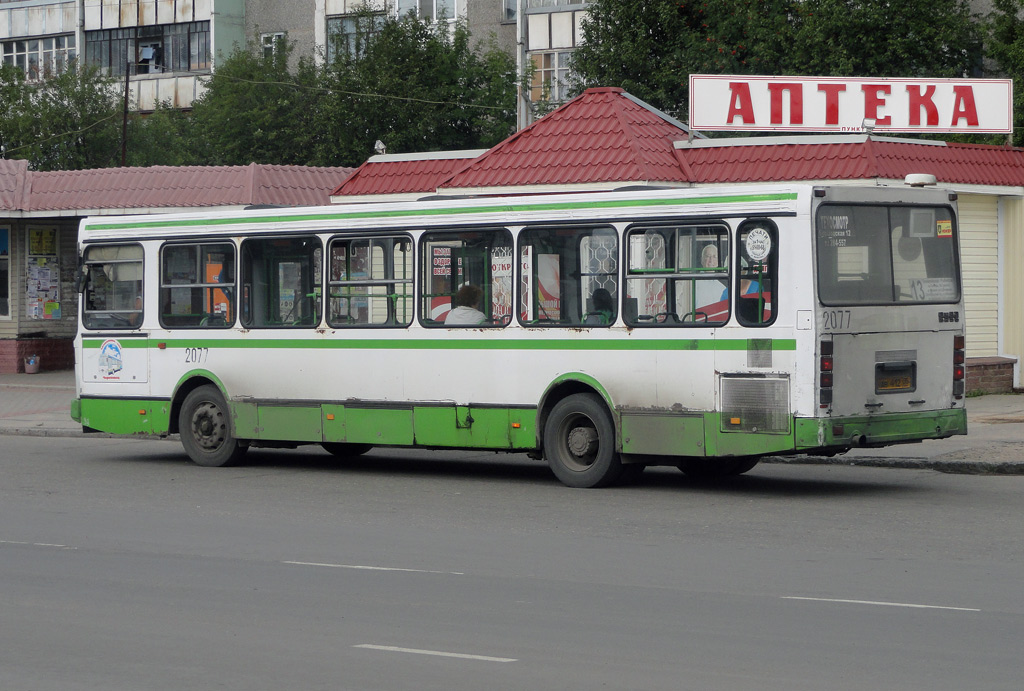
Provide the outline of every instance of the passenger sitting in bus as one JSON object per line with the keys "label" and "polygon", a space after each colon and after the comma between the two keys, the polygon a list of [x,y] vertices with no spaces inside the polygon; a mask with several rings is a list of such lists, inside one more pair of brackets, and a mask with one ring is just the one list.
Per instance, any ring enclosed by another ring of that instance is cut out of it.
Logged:
{"label": "passenger sitting in bus", "polygon": [[477,325],[485,321],[486,315],[478,309],[481,301],[482,293],[481,289],[470,284],[464,284],[456,294],[453,301],[455,306],[448,314],[445,319],[445,325]]}
{"label": "passenger sitting in bus", "polygon": [[[700,308],[728,299],[728,289],[720,279],[698,279],[697,286],[696,305]],[[719,268],[718,250],[714,244],[707,244],[701,252],[701,266],[706,269]]]}
{"label": "passenger sitting in bus", "polygon": [[585,324],[608,325],[613,322],[615,313],[615,307],[614,300],[608,290],[604,288],[597,288],[591,296],[592,311],[587,314],[584,322]]}

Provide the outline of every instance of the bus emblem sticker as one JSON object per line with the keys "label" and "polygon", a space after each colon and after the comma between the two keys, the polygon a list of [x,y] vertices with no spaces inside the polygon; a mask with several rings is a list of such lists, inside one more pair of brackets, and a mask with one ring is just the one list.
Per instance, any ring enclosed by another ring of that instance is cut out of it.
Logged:
{"label": "bus emblem sticker", "polygon": [[122,346],[116,339],[108,339],[102,345],[100,349],[98,364],[100,372],[105,379],[116,379],[121,378],[116,374],[121,371],[123,367]]}
{"label": "bus emblem sticker", "polygon": [[745,239],[745,249],[748,256],[753,262],[762,262],[768,257],[771,251],[772,241],[770,234],[764,227],[755,227],[750,230]]}

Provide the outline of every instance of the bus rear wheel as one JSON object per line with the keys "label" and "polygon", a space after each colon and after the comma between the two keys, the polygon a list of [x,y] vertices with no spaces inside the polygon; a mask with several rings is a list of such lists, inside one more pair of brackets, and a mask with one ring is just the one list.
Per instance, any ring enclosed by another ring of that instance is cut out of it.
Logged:
{"label": "bus rear wheel", "polygon": [[231,433],[228,408],[218,389],[211,385],[204,385],[193,390],[185,398],[179,414],[179,434],[184,449],[193,462],[203,467],[219,467],[231,465],[241,459],[248,447],[240,443]]}
{"label": "bus rear wheel", "polygon": [[369,444],[332,442],[322,442],[320,446],[333,455],[340,458],[346,458],[359,456],[364,454],[374,448]]}
{"label": "bus rear wheel", "polygon": [[569,487],[580,488],[591,488],[607,486],[616,483],[621,477],[623,469],[619,455],[615,450],[615,436],[612,418],[602,399],[595,394],[575,394],[565,398],[554,406],[544,428],[544,453],[553,472],[559,480]]}

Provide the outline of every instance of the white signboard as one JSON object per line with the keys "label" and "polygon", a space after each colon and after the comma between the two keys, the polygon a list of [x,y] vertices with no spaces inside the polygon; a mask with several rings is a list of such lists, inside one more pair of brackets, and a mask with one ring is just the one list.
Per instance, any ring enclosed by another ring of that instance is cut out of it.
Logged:
{"label": "white signboard", "polygon": [[859,132],[1012,133],[1012,79],[887,79],[820,77],[691,75],[689,79],[690,125],[694,130],[798,131],[813,132]]}

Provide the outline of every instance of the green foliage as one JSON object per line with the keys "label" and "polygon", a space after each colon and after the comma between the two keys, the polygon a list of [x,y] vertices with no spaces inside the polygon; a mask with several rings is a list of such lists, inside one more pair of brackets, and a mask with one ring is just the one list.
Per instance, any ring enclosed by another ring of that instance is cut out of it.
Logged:
{"label": "green foliage", "polygon": [[469,31],[460,23],[452,30],[445,24],[434,25],[411,14],[398,18],[378,16],[363,23],[358,42],[359,50],[339,51],[333,63],[324,68],[321,84],[326,91],[314,127],[319,136],[313,144],[314,160],[323,165],[358,165],[374,152],[375,141],[383,141],[389,153],[489,147],[507,137],[515,128],[516,69],[513,58],[491,45],[480,53],[471,48]]}
{"label": "green foliage", "polygon": [[265,56],[261,46],[254,43],[246,48],[237,50],[219,64],[207,83],[207,90],[193,105],[191,120],[194,136],[205,153],[205,163],[212,165],[246,165],[250,163],[306,165],[312,163],[309,143],[312,138],[312,123],[322,97],[317,87],[316,71],[310,62],[303,60],[294,74],[288,70],[288,60],[292,47],[282,40],[273,55]]}
{"label": "green foliage", "polygon": [[989,56],[999,68],[1002,73],[1014,80],[1015,86],[1013,98],[1014,124],[1013,144],[1017,146],[1024,145],[1024,88],[1020,88],[1024,81],[1024,19],[1021,14],[1024,9],[1024,0],[993,0],[993,11],[988,17],[988,27],[990,34],[988,45]]}
{"label": "green foliage", "polygon": [[709,0],[694,2],[654,0],[640,4],[627,0],[594,0],[588,5],[589,19],[583,26],[584,43],[570,58],[578,90],[591,86],[619,86],[673,115],[684,117],[688,109],[688,75],[693,73],[782,75],[951,77],[970,74],[979,66],[982,31],[965,0],[904,0],[899,3],[875,0]]}
{"label": "green foliage", "polygon": [[66,71],[53,75],[48,75],[38,82],[27,82],[20,70],[5,66],[0,72],[0,138],[5,157],[27,159],[34,170],[70,170],[105,167],[119,164],[119,147],[123,108],[123,94],[115,81],[104,77],[93,68],[71,63]]}
{"label": "green foliage", "polygon": [[161,103],[153,113],[143,116],[134,113],[129,122],[126,165],[140,167],[159,165],[180,166],[206,164],[208,160],[202,142],[195,132],[193,116],[181,110],[173,108],[169,103]]}

